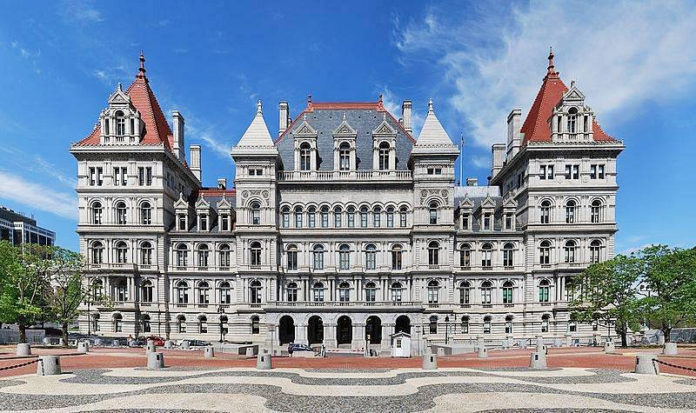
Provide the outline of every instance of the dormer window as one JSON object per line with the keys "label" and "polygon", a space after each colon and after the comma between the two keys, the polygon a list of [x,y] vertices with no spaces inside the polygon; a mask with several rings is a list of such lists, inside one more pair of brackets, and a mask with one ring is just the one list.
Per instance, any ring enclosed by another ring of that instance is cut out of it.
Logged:
{"label": "dormer window", "polygon": [[483,225],[482,225],[484,230],[491,230],[492,213],[484,213],[483,216]]}
{"label": "dormer window", "polygon": [[511,213],[506,213],[505,216],[504,220],[505,224],[505,229],[508,230],[512,230],[513,228],[513,214]]}
{"label": "dormer window", "polygon": [[350,145],[347,141],[340,144],[339,151],[339,169],[342,171],[346,171],[350,170]]}
{"label": "dormer window", "polygon": [[230,227],[230,215],[228,214],[224,214],[220,215],[220,229],[223,231],[229,231]]}
{"label": "dormer window", "polygon": [[208,231],[208,214],[202,213],[204,214],[200,214],[199,219],[200,224],[199,229],[201,231]]}
{"label": "dormer window", "polygon": [[125,127],[126,123],[124,114],[122,111],[118,111],[115,113],[116,127],[116,136],[119,137],[123,137],[126,133],[126,129]]}
{"label": "dormer window", "polygon": [[307,171],[311,170],[311,147],[309,143],[305,142],[300,145],[300,170]]}
{"label": "dormer window", "polygon": [[468,213],[462,213],[461,217],[461,221],[462,229],[465,230],[469,230],[470,226],[469,221],[470,223],[470,214]]}
{"label": "dormer window", "polygon": [[390,170],[389,159],[390,146],[388,142],[382,142],[379,146],[379,170]]}
{"label": "dormer window", "polygon": [[177,213],[177,229],[180,231],[186,231],[187,229],[187,215],[183,213],[179,213],[178,215]]}
{"label": "dormer window", "polygon": [[568,111],[567,128],[568,133],[574,134],[576,131],[577,109],[574,107]]}

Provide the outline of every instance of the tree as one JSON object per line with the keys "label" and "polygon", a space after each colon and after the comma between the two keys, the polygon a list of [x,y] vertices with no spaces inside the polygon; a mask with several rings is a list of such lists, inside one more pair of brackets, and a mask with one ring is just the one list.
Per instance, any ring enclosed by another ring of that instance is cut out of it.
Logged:
{"label": "tree", "polygon": [[53,247],[34,244],[24,244],[19,247],[4,245],[0,250],[3,255],[1,259],[4,283],[0,292],[0,321],[6,323],[17,323],[19,331],[19,342],[26,343],[26,327],[32,325],[42,318],[44,314],[43,308],[45,292],[49,285],[48,271],[51,263],[49,258]]}
{"label": "tree", "polygon": [[694,300],[696,296],[696,249],[688,249],[670,248],[664,245],[654,245],[641,250],[643,281],[649,294],[640,300],[640,308],[644,318],[653,321],[663,333],[666,341],[670,341],[671,330],[695,319],[696,311],[696,304]]}
{"label": "tree", "polygon": [[638,258],[631,256],[618,255],[611,260],[590,265],[581,276],[583,293],[574,298],[570,305],[571,315],[578,321],[585,322],[604,321],[608,326],[613,320],[616,331],[621,337],[621,346],[627,346],[627,331],[638,327],[639,319],[637,310],[638,300],[635,293],[635,287],[641,273],[641,262]]}
{"label": "tree", "polygon": [[86,297],[87,291],[82,284],[82,273],[83,261],[80,254],[55,246],[51,251],[49,271],[50,286],[46,291],[46,302],[50,319],[60,324],[64,343],[68,343],[68,325],[79,316],[78,308],[80,304]]}

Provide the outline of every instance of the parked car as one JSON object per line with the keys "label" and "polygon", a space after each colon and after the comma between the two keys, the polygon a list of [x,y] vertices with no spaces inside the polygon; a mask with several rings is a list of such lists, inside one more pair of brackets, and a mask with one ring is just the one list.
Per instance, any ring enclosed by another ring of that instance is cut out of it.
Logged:
{"label": "parked car", "polygon": [[290,343],[288,346],[288,352],[291,353],[295,351],[314,351],[311,347],[305,344],[295,343]]}
{"label": "parked car", "polygon": [[189,346],[192,347],[205,347],[210,345],[210,343],[206,341],[193,339],[194,340],[185,340],[189,342]]}
{"label": "parked car", "polygon": [[154,343],[154,345],[159,347],[164,346],[164,342],[165,342],[164,338],[152,335],[144,338],[144,339],[147,343],[147,340],[152,340]]}
{"label": "parked car", "polygon": [[139,339],[132,339],[128,342],[128,346],[131,347],[141,347],[145,345],[146,343],[145,339],[141,338],[137,338]]}

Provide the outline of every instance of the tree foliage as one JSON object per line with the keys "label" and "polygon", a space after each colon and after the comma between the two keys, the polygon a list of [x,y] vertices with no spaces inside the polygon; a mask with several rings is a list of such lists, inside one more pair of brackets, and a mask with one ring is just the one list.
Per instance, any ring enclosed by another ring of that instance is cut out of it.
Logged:
{"label": "tree foliage", "polygon": [[60,323],[64,342],[67,343],[68,336],[68,324],[78,318],[79,313],[78,309],[82,301],[85,299],[87,291],[83,286],[82,281],[82,273],[83,261],[80,254],[58,247],[52,249],[51,259],[50,274],[50,287],[47,291],[46,297],[47,311],[51,320]]}

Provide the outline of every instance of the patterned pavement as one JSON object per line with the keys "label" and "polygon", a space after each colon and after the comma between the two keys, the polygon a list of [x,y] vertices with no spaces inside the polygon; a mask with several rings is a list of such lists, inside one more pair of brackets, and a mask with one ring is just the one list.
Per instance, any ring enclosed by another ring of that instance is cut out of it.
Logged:
{"label": "patterned pavement", "polygon": [[152,371],[141,368],[97,369],[77,370],[57,376],[22,375],[0,379],[0,408],[4,411],[39,411],[62,412],[91,411],[212,411],[247,412],[278,411],[325,412],[348,411],[410,412],[414,411],[451,412],[498,411],[502,412],[523,411],[604,411],[663,412],[692,411],[696,405],[696,380],[672,375],[646,376],[614,370],[579,368],[562,368],[539,371],[517,368],[488,370],[468,368],[442,368],[436,371],[424,371],[420,369],[366,370],[318,370],[285,368],[263,371],[250,368],[199,369],[187,367],[173,367],[162,370]]}

